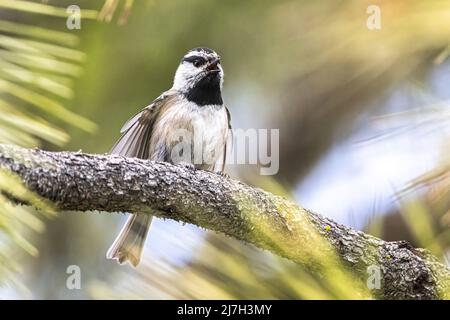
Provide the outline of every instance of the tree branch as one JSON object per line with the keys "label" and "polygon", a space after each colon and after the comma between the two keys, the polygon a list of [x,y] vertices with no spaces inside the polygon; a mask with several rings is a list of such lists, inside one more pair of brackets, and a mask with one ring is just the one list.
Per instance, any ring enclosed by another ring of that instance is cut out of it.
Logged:
{"label": "tree branch", "polygon": [[156,216],[194,224],[201,227],[219,232],[268,250],[311,269],[321,272],[325,264],[325,254],[336,255],[345,266],[361,279],[368,278],[367,267],[378,266],[382,274],[381,289],[372,292],[377,298],[398,299],[436,299],[448,294],[450,286],[450,270],[440,263],[425,250],[412,248],[407,242],[387,242],[344,226],[301,207],[283,198],[214,173],[163,163],[110,155],[94,155],[70,152],[47,152],[36,149],[32,150],[0,144],[0,168],[8,169],[19,176],[30,190],[51,201],[61,210],[75,210],[79,211],[98,210],[112,212],[149,213]]}

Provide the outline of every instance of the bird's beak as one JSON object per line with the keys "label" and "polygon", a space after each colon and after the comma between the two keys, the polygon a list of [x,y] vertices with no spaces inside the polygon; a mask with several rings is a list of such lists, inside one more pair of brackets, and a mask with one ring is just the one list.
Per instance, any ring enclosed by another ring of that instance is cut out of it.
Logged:
{"label": "bird's beak", "polygon": [[218,58],[215,59],[209,62],[206,68],[206,70],[212,73],[215,73],[220,72],[220,68],[219,70],[218,65],[220,61],[220,59]]}

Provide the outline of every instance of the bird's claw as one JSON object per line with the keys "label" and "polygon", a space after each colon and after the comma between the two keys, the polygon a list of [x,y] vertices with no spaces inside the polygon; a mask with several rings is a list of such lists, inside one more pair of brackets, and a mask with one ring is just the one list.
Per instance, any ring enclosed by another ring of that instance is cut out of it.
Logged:
{"label": "bird's claw", "polygon": [[223,177],[227,179],[230,179],[231,178],[227,173],[223,172],[218,172],[216,173]]}
{"label": "bird's claw", "polygon": [[177,165],[179,165],[185,168],[190,170],[194,170],[196,169],[194,164],[187,162],[181,162]]}

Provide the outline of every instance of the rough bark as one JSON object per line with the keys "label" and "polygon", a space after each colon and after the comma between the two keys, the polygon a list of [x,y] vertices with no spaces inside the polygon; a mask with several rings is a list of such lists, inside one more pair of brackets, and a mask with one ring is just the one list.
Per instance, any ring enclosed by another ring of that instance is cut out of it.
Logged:
{"label": "rough bark", "polygon": [[94,155],[70,152],[48,152],[36,149],[32,150],[13,146],[0,145],[0,168],[8,169],[19,176],[30,190],[51,201],[61,210],[123,212],[152,214],[156,216],[194,224],[207,229],[222,233],[270,251],[309,268],[321,272],[326,254],[334,255],[355,275],[365,281],[368,275],[367,268],[371,266],[379,266],[382,277],[382,288],[373,291],[374,297],[390,299],[435,299],[447,296],[450,285],[450,270],[440,263],[425,250],[412,248],[407,242],[387,242],[337,223],[301,207],[283,198],[220,175],[187,167],[110,155]]}

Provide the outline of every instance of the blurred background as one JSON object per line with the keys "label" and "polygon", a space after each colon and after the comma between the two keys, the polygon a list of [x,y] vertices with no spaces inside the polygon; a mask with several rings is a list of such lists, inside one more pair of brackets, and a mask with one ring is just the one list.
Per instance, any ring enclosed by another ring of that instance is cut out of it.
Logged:
{"label": "blurred background", "polygon": [[[197,46],[207,46],[220,53],[225,73],[224,99],[231,112],[233,127],[280,129],[280,170],[275,176],[260,176],[257,166],[230,166],[227,170],[231,176],[274,193],[288,197],[305,207],[347,225],[387,240],[408,240],[415,246],[428,248],[444,263],[449,263],[450,231],[450,203],[448,195],[450,180],[449,136],[450,132],[450,2],[442,0],[356,0],[276,1],[146,0],[34,1],[0,0],[0,142],[50,150],[81,150],[92,153],[106,153],[119,137],[119,130],[126,120],[170,87],[177,65],[186,51]],[[169,299],[173,298],[312,299],[355,298],[357,294],[346,289],[346,283],[332,283],[332,279],[318,278],[293,263],[221,235],[171,221],[155,219],[147,241],[142,264],[136,270],[105,259],[105,253],[127,216],[118,214],[36,211],[29,208],[12,206],[0,195],[0,298],[39,299]],[[66,7],[77,4],[82,10],[81,29],[68,30]],[[81,289],[69,290],[66,285],[69,265],[80,266]],[[370,30],[367,25],[369,5],[377,5],[381,11],[381,29]],[[0,171],[0,190],[20,190],[20,185]]]}

